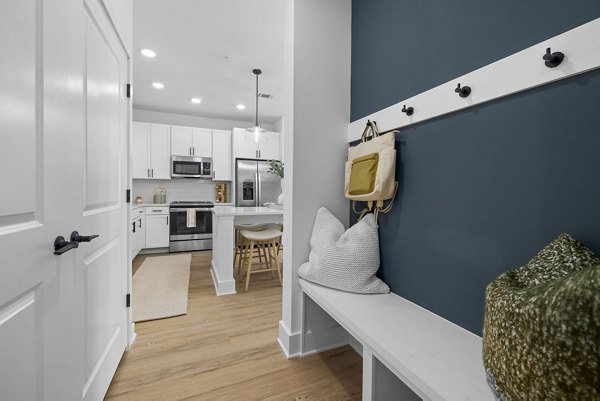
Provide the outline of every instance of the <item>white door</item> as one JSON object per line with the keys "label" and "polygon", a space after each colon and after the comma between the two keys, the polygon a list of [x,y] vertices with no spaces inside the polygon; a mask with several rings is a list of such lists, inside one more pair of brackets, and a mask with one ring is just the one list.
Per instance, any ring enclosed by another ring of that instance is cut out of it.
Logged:
{"label": "white door", "polygon": [[212,130],[203,128],[193,128],[192,154],[193,156],[204,157],[212,157]]}
{"label": "white door", "polygon": [[177,156],[192,156],[192,127],[174,126],[174,124],[171,128],[171,154]]}
{"label": "white door", "polygon": [[[123,85],[128,81],[128,60],[102,10],[95,0],[86,3],[64,0],[42,1],[21,0],[0,2],[0,83],[2,102],[0,109],[0,185],[3,189],[0,199],[0,380],[0,400],[101,400],[126,345],[127,314],[124,301],[127,279],[126,206],[125,202],[127,135],[127,102]],[[60,255],[54,255],[54,241],[58,234],[68,238],[74,229],[83,234],[100,234],[90,243],[84,243]]]}
{"label": "white door", "polygon": [[150,134],[150,164],[151,178],[158,179],[171,179],[170,172],[170,158],[171,154],[170,141],[170,126],[163,124],[153,124],[150,125],[151,136]]}
{"label": "white door", "polygon": [[132,127],[133,128],[132,135],[133,142],[132,149],[132,178],[143,179],[150,177],[150,123],[140,122],[133,122]]}
{"label": "white door", "polygon": [[213,180],[218,181],[232,181],[232,149],[231,145],[232,139],[232,135],[231,131],[213,130],[213,141],[212,139],[213,149],[212,153],[213,155],[213,172],[214,176]]}
{"label": "white door", "polygon": [[252,159],[258,159],[257,145],[257,141],[254,134],[243,129],[238,128],[234,128],[234,152],[235,158]]}
{"label": "white door", "polygon": [[267,160],[280,160],[280,134],[276,132],[267,132],[259,134],[259,158]]}

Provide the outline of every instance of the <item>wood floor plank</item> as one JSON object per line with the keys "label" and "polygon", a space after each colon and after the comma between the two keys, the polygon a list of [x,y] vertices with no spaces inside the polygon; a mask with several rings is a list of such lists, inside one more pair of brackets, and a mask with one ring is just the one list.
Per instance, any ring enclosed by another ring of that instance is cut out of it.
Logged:
{"label": "wood floor plank", "polygon": [[[232,296],[216,297],[209,269],[212,256],[211,251],[193,252],[187,315],[136,324],[137,339],[131,350],[125,353],[105,398],[108,401],[233,400],[265,400],[269,401],[328,400],[361,400],[362,360],[349,346],[301,359],[286,360],[277,342],[278,322],[281,318],[281,288],[269,273],[252,275],[249,292],[243,293],[243,281],[237,281],[238,294]],[[133,270],[137,271],[145,259],[152,256],[140,255],[134,259]]]}

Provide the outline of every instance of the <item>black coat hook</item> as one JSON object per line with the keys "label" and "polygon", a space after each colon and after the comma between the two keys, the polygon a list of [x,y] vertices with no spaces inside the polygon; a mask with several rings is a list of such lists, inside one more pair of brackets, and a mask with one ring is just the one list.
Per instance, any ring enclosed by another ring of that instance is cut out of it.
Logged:
{"label": "black coat hook", "polygon": [[407,109],[406,105],[404,105],[401,111],[405,113],[407,116],[411,116],[414,112],[414,108],[412,107],[408,107]]}
{"label": "black coat hook", "polygon": [[546,48],[546,52],[543,57],[543,60],[545,60],[545,65],[550,68],[553,68],[561,64],[565,56],[562,52],[556,52],[552,53],[550,47]]}
{"label": "black coat hook", "polygon": [[456,94],[457,92],[461,98],[465,98],[469,96],[471,92],[471,88],[469,86],[465,86],[461,88],[461,84],[459,82],[455,90]]}

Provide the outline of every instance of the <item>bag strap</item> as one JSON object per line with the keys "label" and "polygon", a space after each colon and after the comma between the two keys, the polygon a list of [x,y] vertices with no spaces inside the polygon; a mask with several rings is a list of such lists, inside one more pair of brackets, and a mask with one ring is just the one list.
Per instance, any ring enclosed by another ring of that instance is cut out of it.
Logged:
{"label": "bag strap", "polygon": [[368,213],[372,211],[375,216],[375,221],[377,224],[379,214],[383,214],[387,213],[392,210],[394,201],[397,194],[398,186],[398,181],[396,181],[393,195],[389,202],[386,206],[383,200],[371,201],[367,201],[367,206],[360,212],[356,210],[356,201],[352,201],[352,208],[355,214],[359,214],[358,220],[360,220]]}
{"label": "bag strap", "polygon": [[365,128],[362,134],[361,139],[361,143],[367,142],[369,140],[378,137],[380,134],[377,126],[375,121],[372,121],[368,120]]}

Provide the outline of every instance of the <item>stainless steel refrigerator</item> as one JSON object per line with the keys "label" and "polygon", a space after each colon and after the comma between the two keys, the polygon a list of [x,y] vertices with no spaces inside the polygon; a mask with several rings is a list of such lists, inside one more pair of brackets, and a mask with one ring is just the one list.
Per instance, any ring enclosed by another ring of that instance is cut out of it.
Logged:
{"label": "stainless steel refrigerator", "polygon": [[268,172],[269,166],[266,161],[262,161],[238,159],[236,161],[236,206],[246,207],[261,206],[268,202],[277,203],[277,199],[281,192],[281,179],[276,175]]}

